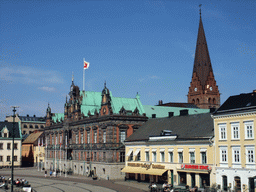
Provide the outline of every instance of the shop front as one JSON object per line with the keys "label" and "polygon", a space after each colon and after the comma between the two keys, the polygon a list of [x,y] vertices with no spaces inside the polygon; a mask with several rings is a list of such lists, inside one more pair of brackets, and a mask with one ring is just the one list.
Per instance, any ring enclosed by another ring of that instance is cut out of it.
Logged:
{"label": "shop front", "polygon": [[165,167],[164,165],[161,165],[149,163],[127,163],[127,166],[123,168],[121,172],[127,173],[126,174],[126,179],[133,180],[148,182],[152,182],[163,183],[167,181],[168,179],[168,171]]}
{"label": "shop front", "polygon": [[210,186],[210,178],[211,168],[207,165],[197,165],[191,164],[193,165],[185,164],[187,165],[182,164],[180,169],[177,169],[178,179],[179,177],[178,184],[179,186],[183,186],[187,185],[191,187],[197,186],[201,188],[203,188],[207,186]]}

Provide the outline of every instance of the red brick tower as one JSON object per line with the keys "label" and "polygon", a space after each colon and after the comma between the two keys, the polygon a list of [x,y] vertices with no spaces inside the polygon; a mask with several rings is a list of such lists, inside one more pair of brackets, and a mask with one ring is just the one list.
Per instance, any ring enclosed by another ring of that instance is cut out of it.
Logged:
{"label": "red brick tower", "polygon": [[196,47],[194,65],[193,69],[192,80],[190,84],[188,95],[188,103],[193,103],[199,107],[204,109],[211,108],[219,108],[220,104],[220,95],[214,76],[210,58],[208,49],[205,35],[201,16],[201,8],[200,11],[200,18],[198,34]]}

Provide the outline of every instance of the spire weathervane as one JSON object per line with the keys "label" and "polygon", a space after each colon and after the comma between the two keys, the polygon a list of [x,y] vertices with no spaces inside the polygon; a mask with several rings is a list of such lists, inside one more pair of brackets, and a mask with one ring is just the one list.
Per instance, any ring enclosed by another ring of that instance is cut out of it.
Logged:
{"label": "spire weathervane", "polygon": [[72,71],[72,83],[74,80],[74,75]]}
{"label": "spire weathervane", "polygon": [[200,4],[199,6],[200,10],[199,8],[200,16],[201,18],[201,8],[202,4]]}

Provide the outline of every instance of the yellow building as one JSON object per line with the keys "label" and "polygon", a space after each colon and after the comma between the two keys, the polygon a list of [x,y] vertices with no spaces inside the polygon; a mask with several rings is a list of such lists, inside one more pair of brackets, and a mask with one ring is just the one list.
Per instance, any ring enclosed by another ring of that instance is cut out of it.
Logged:
{"label": "yellow building", "polygon": [[247,191],[254,192],[256,179],[255,155],[256,133],[254,130],[254,123],[256,120],[256,91],[251,93],[238,95],[229,97],[217,111],[213,115],[215,131],[216,159],[216,181],[222,190],[227,191],[229,188],[240,191]]}
{"label": "yellow building", "polygon": [[174,186],[183,186],[187,185],[191,187],[197,186],[199,187],[210,186],[215,183],[214,166],[214,148],[213,137],[214,133],[213,128],[213,121],[210,113],[205,114],[189,115],[185,111],[181,111],[182,116],[175,116],[167,118],[151,119],[143,125],[131,136],[125,141],[126,151],[126,165],[122,171],[126,173],[126,179],[131,179],[152,182],[162,183],[166,181]]}

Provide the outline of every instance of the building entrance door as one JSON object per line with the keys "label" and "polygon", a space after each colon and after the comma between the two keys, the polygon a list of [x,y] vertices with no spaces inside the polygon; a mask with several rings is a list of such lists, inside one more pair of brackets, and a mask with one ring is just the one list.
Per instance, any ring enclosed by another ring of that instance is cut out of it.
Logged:
{"label": "building entrance door", "polygon": [[241,181],[240,177],[236,177],[234,178],[235,182],[235,191],[237,192],[241,192]]}
{"label": "building entrance door", "polygon": [[255,190],[255,182],[256,176],[252,178],[249,178],[249,192],[254,192]]}
{"label": "building entrance door", "polygon": [[195,173],[191,173],[191,187],[194,187],[195,185]]}
{"label": "building entrance door", "polygon": [[228,190],[227,185],[227,176],[222,176],[222,182],[223,190],[226,191]]}

